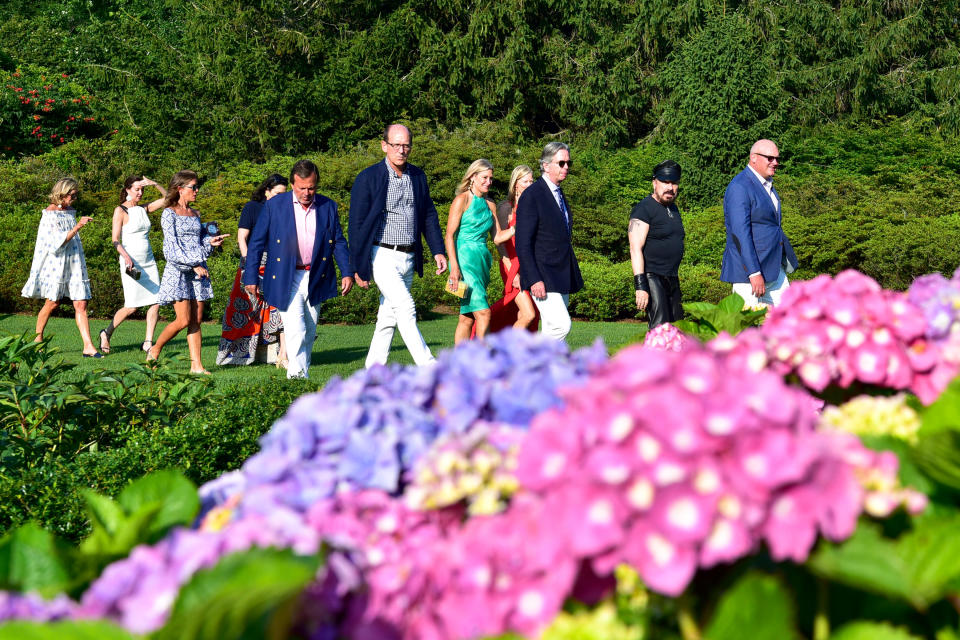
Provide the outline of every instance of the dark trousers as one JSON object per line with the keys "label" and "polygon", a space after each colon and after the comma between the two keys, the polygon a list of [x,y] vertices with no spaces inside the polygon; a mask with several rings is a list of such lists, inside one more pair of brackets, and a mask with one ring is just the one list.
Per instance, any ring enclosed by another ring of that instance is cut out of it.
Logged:
{"label": "dark trousers", "polygon": [[650,297],[647,308],[648,328],[652,329],[661,324],[682,319],[684,315],[681,302],[681,293],[678,276],[666,276],[650,273],[646,273],[650,291]]}

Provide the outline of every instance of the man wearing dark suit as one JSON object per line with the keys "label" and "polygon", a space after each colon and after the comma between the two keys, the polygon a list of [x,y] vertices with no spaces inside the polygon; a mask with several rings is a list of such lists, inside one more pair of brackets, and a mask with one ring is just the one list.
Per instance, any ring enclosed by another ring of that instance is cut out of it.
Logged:
{"label": "man wearing dark suit", "polygon": [[762,139],[752,145],[748,167],[730,181],[724,196],[724,218],[726,230],[726,245],[722,261],[721,281],[732,283],[734,293],[739,294],[750,307],[765,304],[773,306],[779,304],[783,293],[789,286],[787,275],[797,268],[798,262],[793,249],[782,228],[781,201],[772,181],[780,161],[779,150],[773,141]]}
{"label": "man wearing dark suit", "polygon": [[267,201],[250,238],[243,276],[244,287],[252,299],[257,293],[261,256],[266,251],[269,256],[260,288],[266,302],[279,310],[285,331],[288,354],[287,378],[307,377],[309,368],[319,308],[322,302],[337,295],[335,260],[341,272],[340,293],[346,296],[354,281],[349,275],[349,251],[340,225],[336,202],[315,192],[319,170],[310,160],[300,160],[293,166],[290,178],[293,191],[273,197]]}
{"label": "man wearing dark suit", "polygon": [[583,281],[572,246],[572,214],[559,184],[566,178],[571,166],[569,148],[565,143],[551,142],[544,147],[540,161],[542,176],[523,192],[517,205],[515,243],[522,288],[530,291],[542,319],[541,332],[557,340],[564,340],[572,327],[568,311],[569,295],[581,289]]}
{"label": "man wearing dark suit", "polygon": [[423,277],[423,251],[421,236],[425,238],[436,263],[438,276],[446,270],[447,264],[437,211],[431,199],[424,172],[406,161],[412,147],[412,135],[407,127],[395,123],[384,130],[381,147],[386,159],[365,169],[357,176],[352,187],[348,227],[351,271],[357,285],[367,289],[372,278],[380,290],[380,303],[376,326],[366,360],[366,367],[386,363],[395,330],[398,329],[417,366],[433,362],[434,358],[416,325],[416,311],[411,289],[414,271]]}

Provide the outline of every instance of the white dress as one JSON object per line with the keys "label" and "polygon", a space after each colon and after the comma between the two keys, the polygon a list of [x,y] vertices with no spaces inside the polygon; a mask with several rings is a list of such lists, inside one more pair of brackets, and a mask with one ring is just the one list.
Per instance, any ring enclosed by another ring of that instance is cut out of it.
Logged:
{"label": "white dress", "polygon": [[91,293],[85,259],[79,234],[74,235],[72,239],[64,245],[64,241],[67,235],[76,225],[73,208],[66,210],[43,210],[38,232],[29,278],[22,290],[22,296],[57,301],[66,298],[73,300],[87,300],[91,298]]}
{"label": "white dress", "polygon": [[121,276],[124,294],[124,307],[131,308],[150,306],[157,303],[160,283],[159,273],[149,240],[150,220],[144,207],[137,205],[127,208],[127,222],[122,226],[121,243],[133,261],[135,268],[141,271],[141,276],[138,281],[126,274],[126,263],[122,256],[119,257]]}

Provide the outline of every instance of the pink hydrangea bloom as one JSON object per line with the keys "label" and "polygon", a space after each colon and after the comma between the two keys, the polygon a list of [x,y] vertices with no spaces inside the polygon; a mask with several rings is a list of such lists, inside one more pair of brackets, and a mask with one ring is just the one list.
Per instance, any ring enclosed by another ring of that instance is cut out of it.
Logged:
{"label": "pink hydrangea bloom", "polygon": [[943,341],[934,340],[924,311],[909,300],[907,294],[882,289],[876,281],[857,271],[847,269],[833,277],[822,275],[809,281],[793,283],[784,295],[782,303],[770,311],[762,327],[740,333],[733,347],[727,340],[713,348],[720,351],[741,350],[754,354],[761,343],[774,370],[783,375],[795,375],[808,388],[820,393],[832,384],[843,389],[858,384],[913,391],[924,403],[931,403],[960,369],[960,358],[951,356]]}
{"label": "pink hydrangea bloom", "polygon": [[678,329],[670,323],[663,323],[648,331],[645,336],[643,345],[648,348],[652,349],[674,351],[680,351],[691,340]]}

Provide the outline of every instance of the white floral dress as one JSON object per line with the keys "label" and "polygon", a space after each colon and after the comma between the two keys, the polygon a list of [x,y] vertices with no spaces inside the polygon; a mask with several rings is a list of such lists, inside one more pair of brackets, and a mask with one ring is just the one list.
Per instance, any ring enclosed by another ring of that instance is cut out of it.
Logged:
{"label": "white floral dress", "polygon": [[22,297],[59,301],[64,298],[75,300],[87,300],[92,297],[82,244],[78,233],[64,245],[64,241],[67,235],[76,225],[73,209],[61,210],[46,210],[42,212],[29,279],[22,290]]}

